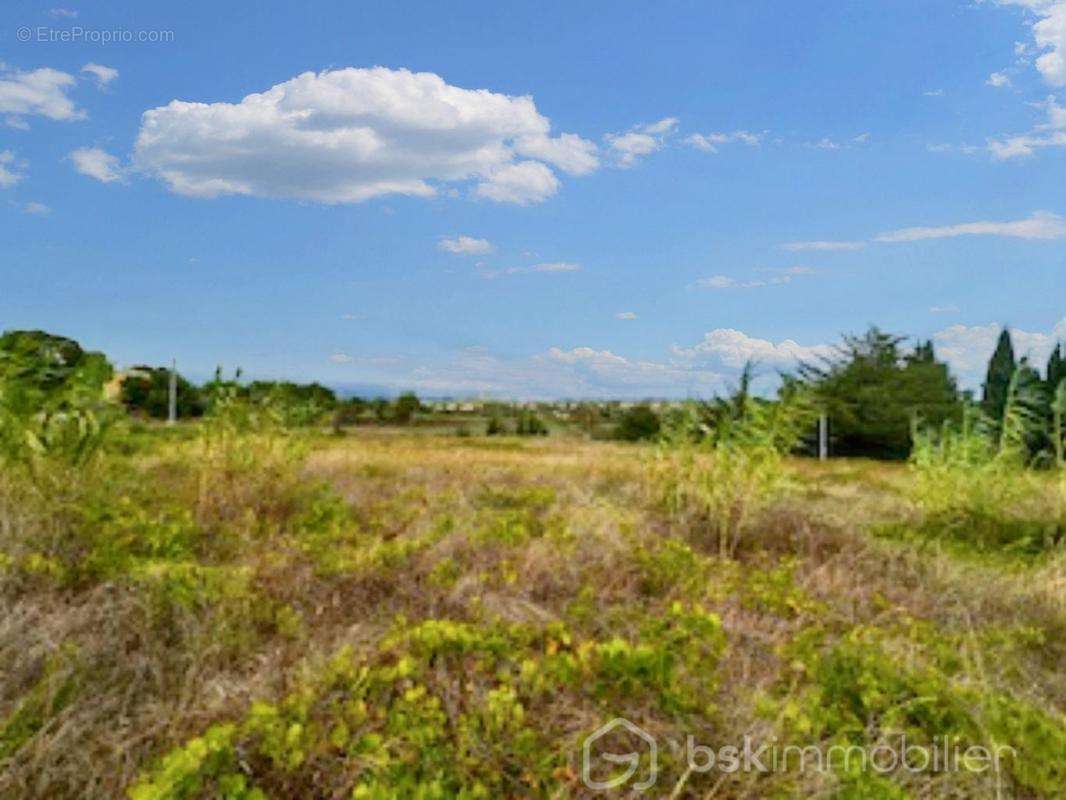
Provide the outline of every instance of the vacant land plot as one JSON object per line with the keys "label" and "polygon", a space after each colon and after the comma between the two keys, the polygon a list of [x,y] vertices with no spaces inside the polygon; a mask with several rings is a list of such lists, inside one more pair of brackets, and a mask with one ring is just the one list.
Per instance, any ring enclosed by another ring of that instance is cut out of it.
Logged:
{"label": "vacant land plot", "polygon": [[[191,429],[141,432],[93,466],[53,477],[0,477],[0,797],[181,798],[587,797],[627,763],[583,762],[585,738],[614,718],[625,718],[656,742],[655,762],[629,729],[616,729],[601,742],[615,752],[636,751],[630,786],[654,777],[649,797],[1057,797],[1066,789],[1066,567],[1060,546],[1032,541],[993,547],[936,526],[908,467],[853,461],[786,461],[771,494],[755,499],[732,473],[728,498],[693,506],[676,476],[703,469],[648,447],[569,440],[484,439],[374,432],[338,437]],[[832,746],[861,748],[880,761],[814,762]],[[889,764],[901,738],[939,759],[921,769],[917,749]],[[737,522],[726,542],[713,509]],[[1052,498],[1054,476],[1037,476],[1038,491]]]}

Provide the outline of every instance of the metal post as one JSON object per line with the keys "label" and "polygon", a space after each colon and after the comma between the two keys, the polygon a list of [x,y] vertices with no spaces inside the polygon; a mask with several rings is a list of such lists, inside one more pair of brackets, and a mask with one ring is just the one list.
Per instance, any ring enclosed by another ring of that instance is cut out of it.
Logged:
{"label": "metal post", "polygon": [[168,425],[174,425],[177,418],[177,382],[176,359],[173,359],[169,377],[168,420]]}
{"label": "metal post", "polygon": [[824,412],[819,415],[818,438],[818,444],[819,460],[824,461],[828,459],[828,420],[827,416]]}

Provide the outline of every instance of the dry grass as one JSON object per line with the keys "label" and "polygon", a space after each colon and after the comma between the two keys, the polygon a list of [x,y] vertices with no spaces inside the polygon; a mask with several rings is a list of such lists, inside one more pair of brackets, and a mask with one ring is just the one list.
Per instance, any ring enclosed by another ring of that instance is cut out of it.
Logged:
{"label": "dry grass", "polygon": [[[374,769],[328,744],[328,729],[295,766],[283,769],[263,755],[267,735],[247,721],[253,699],[274,703],[308,688],[337,652],[382,670],[406,652],[388,638],[428,620],[447,620],[485,631],[509,625],[526,632],[514,655],[548,667],[560,644],[541,632],[565,628],[568,636],[593,648],[616,639],[666,648],[649,632],[675,608],[703,608],[721,620],[725,649],[698,668],[681,659],[674,679],[684,702],[671,706],[640,676],[623,695],[568,683],[527,697],[523,727],[540,741],[527,763],[523,750],[486,747],[479,757],[492,774],[509,774],[508,796],[587,796],[579,780],[581,737],[609,718],[624,714],[664,742],[663,796],[683,797],[827,796],[848,790],[848,781],[835,774],[685,774],[677,749],[689,732],[702,741],[731,743],[751,734],[797,739],[809,717],[811,738],[833,738],[819,698],[832,691],[822,658],[859,631],[874,631],[883,657],[903,670],[942,670],[947,691],[980,698],[1001,694],[1045,712],[1061,732],[1066,705],[1066,562],[1059,553],[1021,562],[972,557],[933,543],[875,536],[877,524],[914,520],[904,467],[861,462],[788,462],[796,490],[758,515],[743,546],[727,559],[710,550],[701,531],[666,514],[645,483],[648,448],[560,439],[524,441],[373,432],[317,440],[299,470],[248,483],[238,470],[208,489],[178,444],[127,459],[133,503],[155,521],[152,499],[190,510],[192,530],[166,533],[180,544],[73,581],[67,574],[75,524],[22,504],[13,485],[0,489],[0,749],[0,797],[119,797],[166,756],[217,723],[243,724],[236,750],[240,773],[275,796],[346,797]],[[440,698],[448,724],[471,719],[477,666],[437,654],[425,662],[425,684]],[[916,796],[987,796],[988,779],[971,775],[897,778],[896,786]],[[1013,773],[1002,779],[1001,796],[1050,796],[1038,781]],[[220,787],[210,776],[199,786],[149,796],[214,796]],[[495,740],[522,742],[519,728],[505,728]],[[870,742],[884,734],[871,704]],[[306,726],[326,713],[315,699]],[[542,755],[549,765],[541,775],[532,766]],[[200,568],[190,579],[175,564]],[[473,782],[475,766],[457,772]],[[949,649],[960,664],[945,665]]]}

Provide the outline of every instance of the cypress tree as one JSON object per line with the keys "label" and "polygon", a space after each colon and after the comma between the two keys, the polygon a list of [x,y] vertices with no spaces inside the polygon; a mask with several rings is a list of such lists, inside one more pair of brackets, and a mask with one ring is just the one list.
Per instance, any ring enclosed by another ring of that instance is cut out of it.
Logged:
{"label": "cypress tree", "polygon": [[1007,399],[1010,383],[1016,367],[1015,356],[1009,330],[1005,326],[999,337],[996,348],[990,360],[986,377],[983,387],[982,407],[986,414],[997,424],[1001,420]]}
{"label": "cypress tree", "polygon": [[1059,384],[1066,379],[1066,355],[1063,344],[1059,343],[1053,350],[1047,364],[1046,379],[1049,394],[1053,395]]}

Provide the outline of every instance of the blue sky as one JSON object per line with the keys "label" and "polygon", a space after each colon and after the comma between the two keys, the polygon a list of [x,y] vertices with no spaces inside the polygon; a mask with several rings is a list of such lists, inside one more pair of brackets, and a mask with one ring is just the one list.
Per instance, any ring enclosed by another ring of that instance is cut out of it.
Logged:
{"label": "blue sky", "polygon": [[1013,326],[1019,347],[1041,360],[1066,330],[1066,7],[1064,0],[737,3],[598,4],[393,3],[260,4],[251,12],[216,3],[7,4],[0,36],[0,328],[46,328],[107,352],[121,365],[178,361],[183,371],[202,378],[220,364],[254,375],[414,389],[431,395],[668,396],[710,393],[727,386],[749,356],[769,375],[872,323],[907,336],[931,338],[968,386],[977,382],[1001,323]]}

